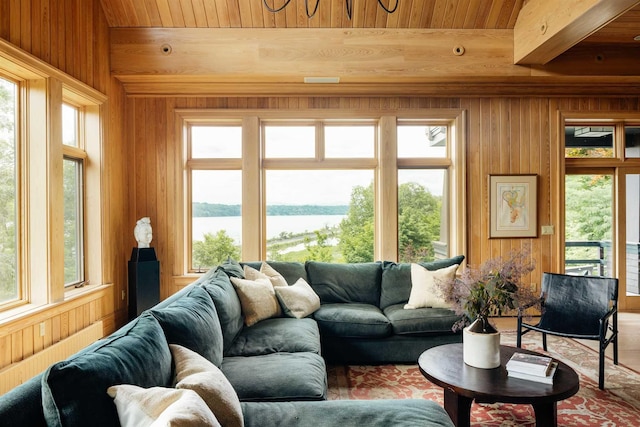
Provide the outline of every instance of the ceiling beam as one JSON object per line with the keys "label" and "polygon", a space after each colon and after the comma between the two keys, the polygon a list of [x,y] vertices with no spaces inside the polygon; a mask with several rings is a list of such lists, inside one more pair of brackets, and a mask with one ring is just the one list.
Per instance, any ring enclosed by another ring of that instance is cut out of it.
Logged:
{"label": "ceiling beam", "polygon": [[174,80],[191,81],[202,78],[208,81],[302,83],[305,77],[339,77],[340,83],[417,81],[427,78],[441,77],[474,78],[480,76],[528,76],[531,69],[513,64],[513,39],[511,30],[436,30],[414,29],[351,29],[313,28],[297,29],[175,28],[115,28],[110,30],[111,73],[122,81],[131,76],[171,76]]}
{"label": "ceiling beam", "polygon": [[526,2],[519,13],[514,29],[514,64],[545,64],[558,56],[627,11],[640,3],[640,1],[634,0],[538,0]]}

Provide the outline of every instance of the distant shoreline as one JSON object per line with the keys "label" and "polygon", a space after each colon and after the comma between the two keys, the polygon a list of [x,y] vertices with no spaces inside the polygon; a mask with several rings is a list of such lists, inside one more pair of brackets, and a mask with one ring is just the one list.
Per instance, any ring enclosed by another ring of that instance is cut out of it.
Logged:
{"label": "distant shoreline", "polygon": [[[303,205],[267,205],[267,216],[301,216],[324,215],[347,215],[349,209],[349,205],[312,205],[307,204]],[[199,202],[194,202],[192,206],[192,217],[220,217],[241,216],[241,205],[214,204]]]}

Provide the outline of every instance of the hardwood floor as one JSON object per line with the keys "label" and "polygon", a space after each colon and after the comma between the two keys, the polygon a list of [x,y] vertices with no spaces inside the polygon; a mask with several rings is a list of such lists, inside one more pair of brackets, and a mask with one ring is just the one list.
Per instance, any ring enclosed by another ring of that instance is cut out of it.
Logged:
{"label": "hardwood floor", "polygon": [[[619,340],[618,344],[619,358],[619,363],[640,373],[640,312],[621,312],[618,316]],[[494,318],[497,328],[510,329],[516,330],[516,318],[508,317],[510,318]],[[597,341],[581,340],[579,341],[597,350],[598,346]],[[607,350],[607,355],[612,357],[612,345]]]}

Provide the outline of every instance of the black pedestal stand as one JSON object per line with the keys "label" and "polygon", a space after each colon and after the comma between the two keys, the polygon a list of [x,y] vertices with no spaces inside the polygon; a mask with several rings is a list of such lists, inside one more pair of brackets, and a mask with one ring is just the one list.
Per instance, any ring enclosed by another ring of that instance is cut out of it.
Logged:
{"label": "black pedestal stand", "polygon": [[133,248],[130,260],[128,264],[129,298],[129,308],[128,312],[130,320],[138,316],[145,310],[157,304],[160,300],[160,267],[155,252],[155,248]]}

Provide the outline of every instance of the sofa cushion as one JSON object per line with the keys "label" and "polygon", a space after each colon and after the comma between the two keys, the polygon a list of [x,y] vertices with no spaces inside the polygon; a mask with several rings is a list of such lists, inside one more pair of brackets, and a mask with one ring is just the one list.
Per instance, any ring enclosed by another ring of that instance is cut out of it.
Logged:
{"label": "sofa cushion", "polygon": [[327,388],[326,366],[323,358],[316,353],[299,352],[301,353],[274,353],[265,355],[246,357],[224,357],[221,369],[237,393],[241,401],[279,401],[302,400],[322,400],[326,398]]}
{"label": "sofa cushion", "polygon": [[198,354],[184,347],[177,345],[169,345],[174,359],[176,388],[193,390],[201,397],[209,408],[224,427],[243,427],[243,418],[239,400],[235,391],[220,369]]}
{"label": "sofa cushion", "polygon": [[274,288],[271,282],[268,278],[262,279],[250,280],[231,277],[230,279],[236,291],[241,303],[242,312],[246,326],[251,326],[262,320],[274,317],[281,316],[281,310],[279,302],[276,296]]}
{"label": "sofa cushion", "polygon": [[355,338],[368,337],[385,337],[390,335],[392,331],[391,324],[382,311],[376,306],[369,304],[347,303],[337,303],[333,304],[324,304],[313,314],[318,324],[320,331],[325,334],[337,337],[351,337]]}
{"label": "sofa cushion", "polygon": [[317,425],[350,427],[354,426],[365,427],[453,427],[454,425],[445,410],[435,402],[425,399],[384,399],[382,400],[328,400],[320,402],[243,402],[242,407],[245,418],[245,427],[315,426]]}
{"label": "sofa cushion", "polygon": [[200,427],[205,426],[220,427],[220,424],[210,409],[196,392],[189,390],[178,390],[171,388],[158,387],[144,388],[127,384],[109,387],[108,393],[114,400],[117,410],[121,427],[145,427],[162,426],[185,427]]}
{"label": "sofa cushion", "polygon": [[366,263],[355,263],[347,264],[307,261],[305,265],[310,284],[323,304],[330,303],[345,303],[349,302],[371,304],[376,306],[380,303],[381,266],[380,262]]}
{"label": "sofa cushion", "polygon": [[220,321],[223,337],[223,347],[224,351],[230,347],[232,343],[243,328],[243,321],[241,305],[237,294],[229,278],[223,270],[219,269],[212,269],[207,272],[199,281],[212,298]]}
{"label": "sofa cushion", "polygon": [[226,261],[222,262],[218,267],[223,270],[229,277],[244,278],[244,273],[242,265],[237,261],[229,257]]}
{"label": "sofa cushion", "polygon": [[107,393],[108,387],[119,384],[129,384],[145,387],[159,386],[168,388],[172,381],[172,357],[163,331],[157,320],[147,312],[91,347],[91,351],[80,353],[50,367],[45,371],[42,381],[42,401],[45,418],[49,426],[118,426],[118,416],[115,405]]}
{"label": "sofa cushion", "polygon": [[[384,308],[394,304],[407,303],[411,292],[411,267],[409,263],[397,263],[385,261],[382,266],[382,277],[380,303],[379,307]],[[460,265],[464,259],[464,255],[459,255],[451,258],[443,259],[430,262],[421,262],[420,265],[431,271],[436,270],[456,264]]]}
{"label": "sofa cushion", "polygon": [[429,307],[436,308],[451,308],[450,304],[446,302],[438,287],[438,283],[452,280],[455,276],[458,266],[458,264],[431,271],[416,263],[411,263],[411,276],[412,284],[410,296],[408,301],[403,308],[408,309],[413,309]]}
{"label": "sofa cushion", "polygon": [[397,335],[424,335],[433,334],[452,333],[452,326],[461,318],[454,311],[444,308],[422,308],[410,310],[403,309],[403,304],[395,304],[385,308],[384,313],[391,323],[393,329],[393,333]]}
{"label": "sofa cushion", "polygon": [[169,344],[177,344],[188,348],[203,356],[218,367],[221,365],[223,352],[223,337],[220,322],[213,301],[207,291],[200,287],[193,287],[188,294],[175,301],[165,308],[155,308],[150,311],[161,325]]}
{"label": "sofa cushion", "polygon": [[252,326],[243,329],[227,352],[225,356],[250,356],[281,352],[312,352],[320,355],[320,336],[317,323],[311,318],[296,319],[292,318],[272,318],[260,322]]}
{"label": "sofa cushion", "polygon": [[300,278],[292,286],[279,286],[274,288],[280,304],[285,314],[290,317],[302,318],[310,315],[320,307],[320,299],[313,289],[304,279]]}

